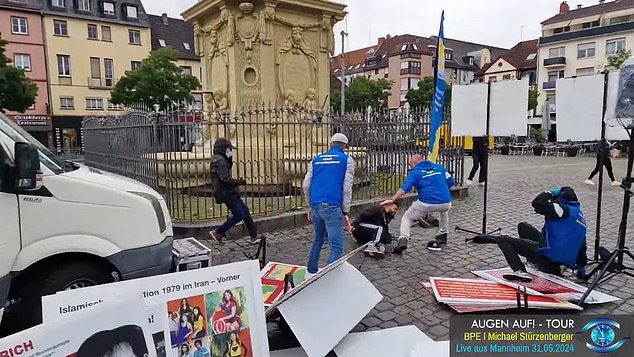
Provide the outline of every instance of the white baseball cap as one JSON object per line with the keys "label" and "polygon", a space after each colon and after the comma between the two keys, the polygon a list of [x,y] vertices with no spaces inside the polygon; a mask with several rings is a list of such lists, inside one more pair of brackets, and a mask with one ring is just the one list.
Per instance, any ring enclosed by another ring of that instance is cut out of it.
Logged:
{"label": "white baseball cap", "polygon": [[337,133],[332,136],[331,142],[339,142],[343,143],[347,145],[349,141],[348,140],[347,136],[341,133]]}

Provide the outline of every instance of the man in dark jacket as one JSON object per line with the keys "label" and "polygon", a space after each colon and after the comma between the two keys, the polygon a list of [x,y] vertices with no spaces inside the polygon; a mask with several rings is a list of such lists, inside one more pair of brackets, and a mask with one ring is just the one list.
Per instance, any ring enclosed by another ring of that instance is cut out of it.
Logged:
{"label": "man in dark jacket", "polygon": [[486,180],[487,169],[488,153],[488,142],[487,137],[473,137],[473,144],[472,153],[473,165],[470,173],[467,180],[468,185],[473,185],[473,180],[478,169],[480,170],[479,175],[479,184],[484,184]]}
{"label": "man in dark jacket", "polygon": [[527,273],[525,265],[521,261],[519,256],[525,256],[529,262],[536,264],[539,270],[550,274],[561,275],[561,264],[577,271],[577,277],[585,279],[585,267],[587,263],[586,250],[586,222],[575,192],[571,187],[563,187],[539,194],[532,202],[535,212],[545,217],[545,223],[541,232],[527,223],[520,223],[518,227],[519,239],[503,236],[497,237],[479,236],[480,239],[492,239],[498,244],[513,272],[504,276],[506,280],[528,282],[533,281],[531,275]]}
{"label": "man in dark jacket", "polygon": [[233,153],[234,147],[228,139],[220,138],[215,141],[213,149],[212,166],[212,184],[214,188],[214,196],[217,204],[225,204],[232,214],[219,228],[214,231],[209,232],[212,237],[221,244],[227,231],[228,231],[243,220],[251,238],[251,243],[258,244],[262,238],[262,235],[258,234],[256,224],[255,224],[248,208],[240,197],[238,190],[238,186],[246,185],[246,180],[241,178],[237,179],[232,179]]}
{"label": "man in dark jacket", "polygon": [[358,218],[354,220],[352,227],[352,235],[360,245],[372,242],[365,251],[367,255],[380,257],[385,254],[385,245],[391,243],[392,237],[389,231],[389,224],[395,217],[399,207],[398,201],[384,205],[378,205],[370,207],[363,211]]}
{"label": "man in dark jacket", "polygon": [[608,175],[612,182],[612,186],[620,186],[621,182],[617,181],[614,176],[613,171],[612,163],[610,157],[611,143],[604,139],[605,140],[600,141],[597,148],[597,153],[596,164],[595,168],[591,173],[585,183],[589,185],[594,185],[593,179],[595,175],[599,173],[605,165]]}

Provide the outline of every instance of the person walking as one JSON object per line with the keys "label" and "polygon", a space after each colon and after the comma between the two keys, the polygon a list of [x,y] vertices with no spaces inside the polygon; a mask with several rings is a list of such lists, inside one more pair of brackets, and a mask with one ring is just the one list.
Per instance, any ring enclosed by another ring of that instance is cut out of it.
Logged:
{"label": "person walking", "polygon": [[591,173],[589,177],[584,181],[588,185],[596,185],[592,180],[596,174],[600,172],[605,165],[605,169],[606,168],[608,175],[612,182],[611,185],[614,186],[620,186],[621,182],[617,181],[613,173],[613,169],[611,160],[610,156],[610,152],[612,145],[609,141],[604,139],[599,142],[597,149],[597,156],[595,169]]}
{"label": "person walking", "polygon": [[467,185],[472,185],[475,183],[473,181],[476,173],[479,168],[479,175],[478,182],[481,186],[485,184],[487,172],[488,150],[488,142],[487,137],[474,137],[473,140],[472,157],[473,161],[473,165],[467,180]]}
{"label": "person walking", "polygon": [[309,167],[303,183],[303,190],[310,205],[309,220],[313,222],[314,232],[314,239],[309,258],[308,267],[308,273],[313,274],[317,272],[321,249],[327,237],[330,247],[329,264],[343,256],[343,238],[344,230],[351,231],[349,216],[352,197],[352,190],[354,174],[354,159],[344,151],[348,145],[348,139],[344,134],[338,133],[332,137],[330,150],[314,158]]}
{"label": "person walking", "polygon": [[234,147],[228,139],[222,138],[218,138],[214,143],[213,150],[211,179],[214,190],[214,196],[216,203],[226,205],[232,214],[220,227],[213,231],[209,232],[210,236],[221,244],[226,233],[238,223],[243,221],[250,235],[252,244],[258,244],[264,236],[257,232],[257,227],[248,208],[239,195],[238,187],[246,184],[246,180],[241,178],[237,179],[232,179],[233,155]]}

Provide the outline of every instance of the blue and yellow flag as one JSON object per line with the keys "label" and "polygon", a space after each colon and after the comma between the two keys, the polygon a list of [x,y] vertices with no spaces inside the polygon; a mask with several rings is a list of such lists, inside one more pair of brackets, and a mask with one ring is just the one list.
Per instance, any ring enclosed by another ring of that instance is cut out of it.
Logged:
{"label": "blue and yellow flag", "polygon": [[432,106],[430,129],[430,144],[428,160],[436,164],[440,148],[440,130],[442,125],[443,119],[446,86],[445,77],[445,56],[444,33],[444,12],[443,10],[441,17],[440,29],[438,39],[436,59],[435,89]]}

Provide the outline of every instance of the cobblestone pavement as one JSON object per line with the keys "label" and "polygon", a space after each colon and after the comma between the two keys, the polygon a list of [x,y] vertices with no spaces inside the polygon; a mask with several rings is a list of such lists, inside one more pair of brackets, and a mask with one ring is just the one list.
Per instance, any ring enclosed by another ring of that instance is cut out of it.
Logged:
{"label": "cobblestone pavement", "polygon": [[[384,298],[376,307],[353,331],[360,331],[380,329],[413,324],[436,340],[447,340],[449,335],[449,319],[455,312],[437,301],[421,287],[420,282],[431,276],[475,278],[470,270],[505,267],[506,263],[497,246],[465,244],[463,239],[470,236],[459,233],[450,233],[448,246],[441,252],[432,252],[426,249],[426,243],[435,235],[435,231],[415,227],[408,251],[402,256],[388,256],[383,260],[366,259],[362,256],[357,256],[350,260],[381,292]],[[543,218],[533,213],[530,201],[541,191],[565,185],[575,188],[588,222],[588,236],[589,258],[593,253],[596,225],[597,187],[585,186],[583,182],[594,166],[594,158],[548,158],[525,156],[493,156],[490,160],[490,172],[488,214],[488,228],[502,228],[504,234],[515,235],[517,223],[524,220],[541,228]],[[269,235],[268,260],[302,265],[306,264],[312,238],[312,226],[280,231]],[[606,183],[604,188],[601,230],[602,245],[612,249],[615,245],[621,214],[623,191]],[[483,188],[475,187],[470,190],[470,197],[454,201],[454,206],[450,213],[451,224],[479,231],[482,222]],[[582,314],[634,313],[634,280],[618,277],[604,285],[601,290],[623,299],[621,302],[586,308]],[[213,264],[223,264],[244,259],[242,248],[253,250],[244,241],[228,242],[221,246],[211,242]],[[626,161],[621,159],[614,161],[616,178],[624,176]],[[400,222],[398,218],[391,226],[391,232],[397,236]],[[346,239],[346,252],[356,247],[351,237]],[[629,236],[634,236],[633,224],[628,224]],[[322,252],[322,260],[327,258],[327,252]]]}

